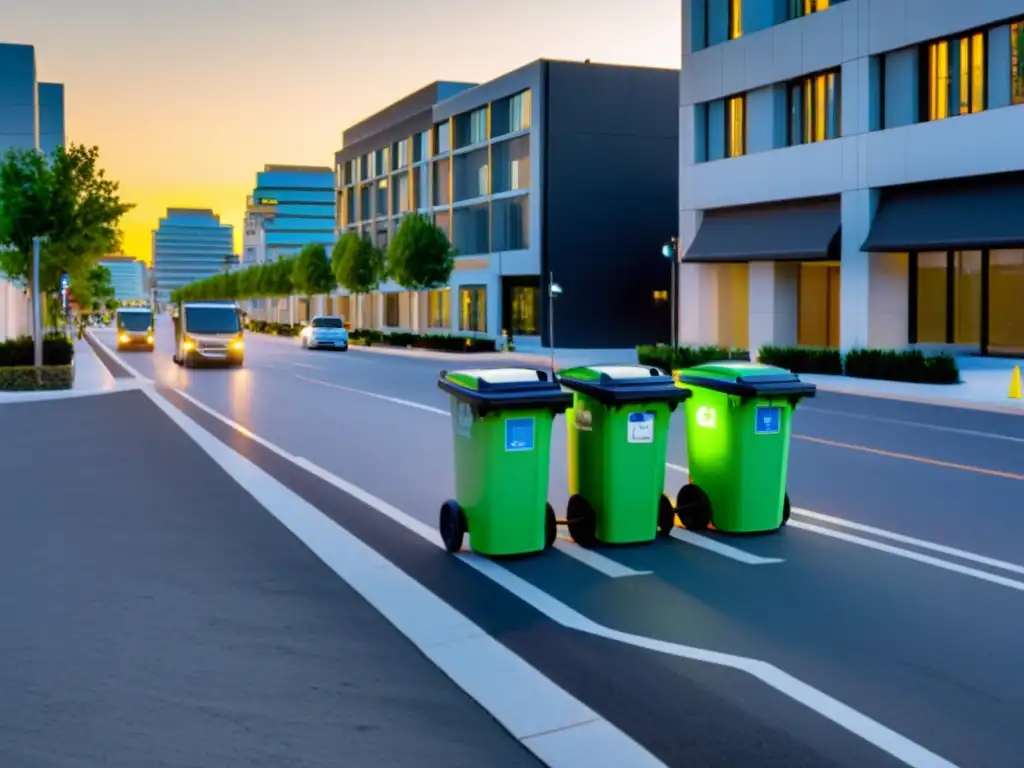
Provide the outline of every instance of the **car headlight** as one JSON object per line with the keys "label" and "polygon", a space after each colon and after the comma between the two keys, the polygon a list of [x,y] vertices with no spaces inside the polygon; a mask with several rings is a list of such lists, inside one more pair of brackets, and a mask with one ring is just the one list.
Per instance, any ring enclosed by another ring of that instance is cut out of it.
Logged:
{"label": "car headlight", "polygon": [[152,335],[148,335],[147,338],[147,343],[151,344],[154,342],[154,338]]}
{"label": "car headlight", "polygon": [[185,338],[183,341],[183,348],[187,351],[191,351],[196,349],[196,344],[194,340],[190,338]]}
{"label": "car headlight", "polygon": [[131,339],[130,339],[129,335],[125,333],[121,333],[119,337],[119,341],[122,343],[129,343]]}
{"label": "car headlight", "polygon": [[244,349],[244,344],[243,339],[237,338],[231,342],[230,346],[231,350],[240,351]]}

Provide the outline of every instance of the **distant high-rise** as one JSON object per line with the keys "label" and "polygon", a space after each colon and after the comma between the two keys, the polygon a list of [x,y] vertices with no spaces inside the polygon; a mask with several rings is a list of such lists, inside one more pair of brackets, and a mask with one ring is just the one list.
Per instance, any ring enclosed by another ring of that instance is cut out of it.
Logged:
{"label": "distant high-rise", "polygon": [[64,85],[38,82],[36,72],[35,49],[30,45],[0,43],[0,154],[10,149],[40,149],[48,153],[65,143]]}
{"label": "distant high-rise", "polygon": [[192,209],[170,208],[153,233],[153,257],[152,266],[158,302],[166,303],[174,290],[195,281],[224,271],[237,262],[233,249],[233,226],[220,223],[220,218],[211,209]]}
{"label": "distant high-rise", "polygon": [[128,256],[110,256],[99,263],[110,271],[116,299],[122,302],[143,300],[149,298],[146,274],[147,270],[145,263],[138,259]]}
{"label": "distant high-rise", "polygon": [[247,202],[242,264],[258,263],[297,252],[308,243],[320,243],[329,248],[335,242],[335,176],[331,167],[267,165],[257,174],[256,187]]}

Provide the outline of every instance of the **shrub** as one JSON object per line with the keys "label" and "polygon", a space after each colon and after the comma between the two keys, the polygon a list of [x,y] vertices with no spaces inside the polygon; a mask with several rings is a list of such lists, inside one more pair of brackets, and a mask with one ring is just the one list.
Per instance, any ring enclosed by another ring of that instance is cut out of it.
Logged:
{"label": "shrub", "polygon": [[816,374],[843,375],[843,358],[838,350],[827,348],[796,346],[789,347],[766,345],[760,348],[758,355],[759,362],[783,368],[797,374]]}
{"label": "shrub", "polygon": [[959,371],[955,360],[951,355],[943,354],[928,357],[919,350],[908,350],[904,351],[871,349],[854,349],[845,356],[844,369],[847,376],[860,378],[917,383],[944,384],[954,384],[960,381]]}
{"label": "shrub", "polygon": [[65,390],[72,388],[74,376],[74,368],[71,364],[46,366],[37,369],[31,366],[14,366],[0,367],[0,390],[9,391]]}
{"label": "shrub", "polygon": [[[34,343],[31,337],[24,336],[0,342],[0,368],[27,366],[31,368],[34,364]],[[72,363],[74,352],[73,343],[62,335],[51,335],[43,339],[43,364],[47,366],[66,366]]]}
{"label": "shrub", "polygon": [[749,360],[749,353],[745,350],[731,350],[727,348],[712,345],[697,347],[686,346],[673,349],[668,345],[658,344],[656,345],[641,345],[637,347],[638,360],[641,364],[654,366],[669,371],[687,368],[710,362],[733,360]]}

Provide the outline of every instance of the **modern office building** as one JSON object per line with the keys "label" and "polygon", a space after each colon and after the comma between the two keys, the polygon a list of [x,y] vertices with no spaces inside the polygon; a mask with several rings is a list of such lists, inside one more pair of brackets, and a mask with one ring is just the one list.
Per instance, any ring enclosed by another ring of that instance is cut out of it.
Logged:
{"label": "modern office building", "polygon": [[749,0],[684,0],[680,100],[680,339],[695,343],[716,343],[754,350],[765,344],[902,348],[909,346],[984,354],[1024,355],[1024,216],[1024,5],[1018,0],[807,0],[786,3]]}
{"label": "modern office building", "polygon": [[331,167],[319,167],[280,165],[267,165],[257,174],[255,191],[247,199],[246,215],[241,264],[260,263],[285,255],[294,254],[308,243],[322,243],[329,251],[335,240],[336,215],[335,202],[335,174]]}
{"label": "modern office building", "polygon": [[390,282],[353,314],[361,326],[498,336],[507,330],[519,345],[550,344],[547,287],[551,275],[563,291],[554,304],[556,347],[616,347],[668,335],[669,264],[660,255],[661,246],[674,228],[679,120],[675,110],[679,71],[540,60],[484,84],[434,83],[345,132],[343,149],[336,154],[339,189],[339,230],[365,233],[384,247],[406,213],[428,214],[447,234],[458,254],[449,286],[420,296]]}
{"label": "modern office building", "polygon": [[219,216],[209,209],[169,208],[165,217],[160,219],[158,228],[153,231],[152,269],[157,300],[160,304],[166,304],[173,290],[195,281],[230,269],[238,260],[233,250],[233,226],[221,223]]}
{"label": "modern office building", "polygon": [[121,302],[147,300],[150,296],[146,264],[141,260],[128,256],[110,256],[99,263],[110,271],[116,299]]}
{"label": "modern office building", "polygon": [[30,45],[0,43],[0,154],[10,149],[40,149],[48,153],[65,142],[64,85],[38,82],[34,47]]}

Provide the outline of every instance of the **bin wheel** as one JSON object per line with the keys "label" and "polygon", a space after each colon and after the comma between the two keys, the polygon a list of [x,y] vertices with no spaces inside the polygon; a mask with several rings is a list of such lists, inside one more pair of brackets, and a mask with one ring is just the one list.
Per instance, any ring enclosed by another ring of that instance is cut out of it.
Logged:
{"label": "bin wheel", "polygon": [[464,537],[467,531],[467,527],[463,510],[458,503],[452,500],[448,500],[441,506],[439,520],[439,530],[446,549],[449,553],[457,553],[462,549]]}
{"label": "bin wheel", "polygon": [[553,546],[557,538],[557,518],[554,509],[550,503],[547,503],[545,513],[545,533],[544,548],[549,549]]}
{"label": "bin wheel", "polygon": [[663,538],[669,537],[675,526],[676,510],[668,496],[664,494],[659,499],[657,522],[657,533],[658,537]]}
{"label": "bin wheel", "polygon": [[582,496],[577,494],[570,497],[567,508],[567,527],[574,542],[583,547],[591,547],[597,543],[596,532],[596,512],[588,501]]}
{"label": "bin wheel", "polygon": [[784,496],[784,499],[782,513],[782,524],[783,526],[787,524],[790,518],[791,512],[791,505],[790,498],[787,491]]}
{"label": "bin wheel", "polygon": [[706,493],[698,486],[693,484],[687,484],[682,487],[677,495],[676,512],[681,523],[689,530],[705,530],[711,522],[712,516],[712,509],[710,500]]}

